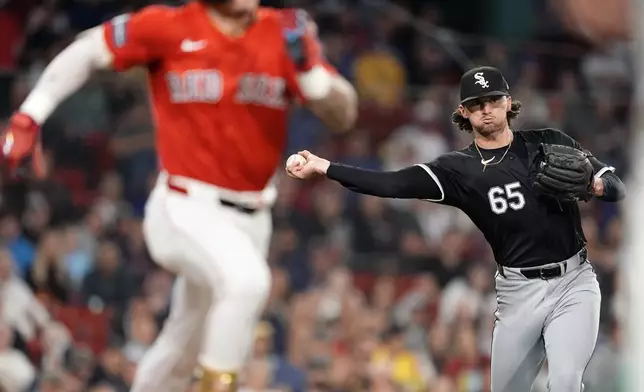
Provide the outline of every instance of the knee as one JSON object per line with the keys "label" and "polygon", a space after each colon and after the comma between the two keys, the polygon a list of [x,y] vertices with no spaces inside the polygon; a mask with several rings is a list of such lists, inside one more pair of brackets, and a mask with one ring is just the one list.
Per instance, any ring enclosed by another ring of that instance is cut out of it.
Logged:
{"label": "knee", "polygon": [[271,276],[270,271],[267,265],[262,265],[247,271],[242,272],[233,276],[228,277],[223,284],[223,297],[228,299],[248,301],[255,303],[263,303],[268,297],[270,291],[271,281]]}
{"label": "knee", "polygon": [[582,386],[583,370],[573,369],[569,368],[555,369],[549,368],[549,390],[552,392],[582,392]]}

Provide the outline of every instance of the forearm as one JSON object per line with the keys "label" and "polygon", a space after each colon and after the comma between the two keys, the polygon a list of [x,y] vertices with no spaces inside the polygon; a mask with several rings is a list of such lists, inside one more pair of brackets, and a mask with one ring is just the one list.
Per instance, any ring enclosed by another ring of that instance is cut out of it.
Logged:
{"label": "forearm", "polygon": [[77,90],[87,81],[94,70],[106,68],[111,64],[112,56],[103,39],[102,27],[97,27],[85,32],[75,41],[54,58],[44,71],[40,79],[25,101],[20,107],[20,111],[28,115],[38,124],[44,123],[54,110],[61,103],[70,95]]}
{"label": "forearm", "polygon": [[343,186],[355,192],[375,196],[389,198],[412,199],[439,199],[441,195],[441,191],[435,182],[431,180],[427,174],[421,167],[415,166],[410,167],[397,171],[377,171],[364,169],[332,163],[327,170],[326,174],[328,178],[337,181]]}
{"label": "forearm", "polygon": [[321,68],[310,72],[310,75],[302,75],[300,82],[300,86],[314,85],[312,94],[307,94],[307,107],[331,129],[340,132],[350,130],[354,125],[356,121],[358,113],[358,102],[357,95],[352,85],[340,75],[330,73]]}
{"label": "forearm", "polygon": [[618,176],[610,172],[606,172],[600,177],[595,177],[593,185],[593,194],[599,199],[606,202],[616,202],[622,200],[626,195],[626,189],[624,184]]}

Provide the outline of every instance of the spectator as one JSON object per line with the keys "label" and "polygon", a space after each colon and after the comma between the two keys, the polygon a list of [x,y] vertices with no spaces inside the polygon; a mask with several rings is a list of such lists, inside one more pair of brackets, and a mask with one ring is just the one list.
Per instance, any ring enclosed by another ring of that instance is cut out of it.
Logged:
{"label": "spectator", "polygon": [[121,345],[117,342],[113,342],[110,346],[104,350],[99,359],[99,363],[94,373],[88,383],[90,387],[98,385],[108,385],[115,389],[118,392],[126,392],[129,390],[125,381],[122,376],[122,373],[126,365],[126,360],[121,350]]}
{"label": "spectator", "polygon": [[369,102],[385,108],[397,106],[403,98],[407,75],[405,70],[398,58],[388,51],[381,49],[375,49],[362,53],[355,59],[353,73],[356,86],[361,102]]}
{"label": "spectator", "polygon": [[262,322],[255,328],[255,339],[251,363],[248,372],[249,382],[247,386],[253,390],[259,390],[258,388],[252,389],[254,383],[258,383],[266,388],[285,389],[294,392],[302,392],[306,391],[306,381],[305,374],[299,369],[293,366],[287,359],[280,355],[274,353],[272,342],[274,335],[274,331],[268,322]]}
{"label": "spectator", "polygon": [[439,294],[438,289],[437,282],[434,276],[430,275],[422,275],[415,278],[414,281],[404,295],[394,307],[393,312],[396,324],[402,326],[407,326],[411,324],[413,320],[413,314],[416,309],[427,309],[436,299]]}
{"label": "spectator", "polygon": [[94,386],[87,391],[91,392],[118,392],[118,390],[109,384],[107,383],[101,383],[99,384]]}
{"label": "spectator", "polygon": [[103,177],[99,185],[99,194],[93,207],[99,215],[104,227],[114,225],[119,215],[127,206],[122,199],[123,195],[123,184],[119,175],[115,172],[110,172]]}
{"label": "spectator", "polygon": [[65,390],[65,374],[62,372],[52,372],[43,374],[38,384],[39,390],[42,392],[57,392],[61,390]]}
{"label": "spectator", "polygon": [[467,267],[467,262],[464,257],[467,238],[463,233],[455,230],[451,230],[444,234],[443,239],[439,245],[438,254],[438,260],[427,264],[425,268],[435,276],[441,288],[443,288],[453,279],[464,275]]}
{"label": "spectator", "polygon": [[27,285],[18,277],[13,272],[14,267],[12,256],[6,249],[1,249],[0,254],[0,312],[1,318],[6,324],[17,332],[19,338],[25,342],[29,342],[36,337],[40,329],[46,325],[50,318],[47,311],[34,295]]}
{"label": "spectator", "polygon": [[388,275],[384,275],[377,278],[373,287],[370,300],[370,306],[374,311],[383,312],[388,312],[394,303],[396,294],[396,281],[394,276]]}
{"label": "spectator", "polygon": [[396,325],[392,325],[385,333],[382,346],[375,350],[372,356],[372,360],[373,372],[387,378],[411,391],[424,391],[427,387],[427,380],[423,377],[418,359],[412,352],[405,348],[404,335],[404,330]]}
{"label": "spectator", "polygon": [[[154,320],[159,330],[170,312],[173,278],[170,274],[162,270],[156,270],[147,274],[143,283],[142,298],[142,308],[145,310],[141,313],[149,313]],[[131,300],[132,307],[136,304],[136,300]],[[130,307],[130,313],[133,311]]]}
{"label": "spectator", "polygon": [[33,291],[38,294],[51,294],[56,301],[64,303],[69,299],[70,292],[69,279],[63,256],[64,250],[64,243],[62,235],[59,231],[50,231],[44,235],[39,245],[36,253],[34,265],[26,279]]}
{"label": "spectator", "polygon": [[479,353],[475,331],[472,325],[461,325],[455,336],[455,354],[445,363],[444,374],[453,378],[459,386],[460,391],[467,392],[472,392],[486,390],[490,384],[489,377],[489,357],[484,356]]}
{"label": "spectator", "polygon": [[310,219],[308,223],[309,231],[307,234],[309,238],[320,237],[325,237],[334,245],[344,249],[349,230],[343,216],[343,195],[342,190],[337,187],[325,184],[321,184],[315,188],[312,199],[312,209]]}
{"label": "spectator", "polygon": [[98,238],[101,237],[105,230],[102,219],[97,208],[91,208],[84,216],[82,222],[75,227],[76,234],[75,235],[77,250],[85,254],[93,254],[96,252],[98,245]]}
{"label": "spectator", "polygon": [[375,252],[392,253],[397,250],[401,235],[400,228],[403,218],[399,211],[391,207],[382,199],[369,196],[359,196],[358,212],[352,218],[352,235],[353,241],[352,248],[356,251],[362,253]]}
{"label": "spectator", "polygon": [[64,369],[66,364],[67,356],[70,352],[73,342],[71,335],[64,325],[57,322],[50,322],[41,334],[42,354],[40,366],[43,371],[48,372],[57,372]]}
{"label": "spectator", "polygon": [[446,325],[438,323],[434,323],[428,334],[428,346],[431,353],[431,360],[434,368],[441,370],[444,368],[448,358],[452,338],[451,337],[451,329]]}
{"label": "spectator", "polygon": [[7,392],[23,392],[34,382],[36,374],[34,367],[24,353],[12,348],[13,334],[11,329],[8,325],[0,324],[0,390]]}
{"label": "spectator", "polygon": [[149,254],[145,245],[142,223],[138,217],[124,214],[120,218],[118,224],[118,239],[125,257],[128,261],[128,267],[132,273],[140,277],[144,277],[148,273],[156,268],[156,267]]}
{"label": "spectator", "polygon": [[158,329],[152,315],[144,314],[139,314],[130,318],[129,323],[130,325],[127,331],[127,340],[123,348],[123,353],[128,360],[134,363],[138,363],[157,337]]}
{"label": "spectator", "polygon": [[21,232],[20,222],[17,216],[7,215],[0,219],[0,239],[4,245],[11,253],[16,268],[15,272],[21,277],[25,277],[33,263],[35,255],[35,247]]}
{"label": "spectator", "polygon": [[101,309],[110,307],[120,313],[124,312],[127,308],[128,302],[134,294],[134,288],[132,285],[131,279],[122,263],[120,251],[115,243],[108,241],[104,241],[99,246],[96,257],[96,264],[93,270],[84,278],[82,289],[82,296],[84,303],[92,308]]}
{"label": "spectator", "polygon": [[[396,129],[389,138],[383,148],[385,155],[385,168],[388,170],[398,170],[411,165],[421,162],[430,162],[448,151],[448,144],[446,139],[438,132],[427,129],[420,124],[420,120],[417,120],[418,123],[407,124]],[[427,104],[432,106],[422,108],[422,116],[433,116],[441,112],[435,101],[428,101]]]}
{"label": "spectator", "polygon": [[364,168],[376,170],[380,169],[382,165],[379,158],[371,153],[371,144],[372,142],[368,132],[365,130],[355,130],[348,137],[347,145],[343,160],[344,164],[362,167]]}
{"label": "spectator", "polygon": [[485,315],[492,314],[496,308],[496,297],[491,285],[492,283],[489,278],[493,273],[486,265],[476,264],[469,267],[466,277],[460,278],[456,278],[450,281],[443,291],[439,319],[442,324],[453,325],[456,318],[456,313],[460,310],[466,311],[473,321]]}

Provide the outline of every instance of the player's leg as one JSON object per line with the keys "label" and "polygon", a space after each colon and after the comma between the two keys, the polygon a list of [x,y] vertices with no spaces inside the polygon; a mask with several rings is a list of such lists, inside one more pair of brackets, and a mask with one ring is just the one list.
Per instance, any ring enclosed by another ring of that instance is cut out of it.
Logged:
{"label": "player's leg", "polygon": [[140,364],[132,388],[132,392],[153,392],[157,391],[184,392],[197,365],[197,360],[201,347],[205,320],[212,302],[212,291],[206,280],[195,280],[186,276],[195,275],[190,270],[190,259],[197,257],[191,249],[187,249],[180,239],[176,238],[175,229],[167,213],[166,199],[168,192],[166,185],[160,182],[155,188],[147,202],[143,228],[147,246],[155,262],[165,268],[179,274],[173,290],[170,314],[159,336]]}
{"label": "player's leg", "polygon": [[201,349],[203,333],[206,317],[210,307],[212,297],[210,291],[194,284],[184,277],[178,277],[173,290],[170,314],[158,338],[146,354],[140,364],[132,387],[131,392],[163,391],[168,392],[184,392],[188,386],[191,378],[197,366],[198,356]]}
{"label": "player's leg", "polygon": [[546,294],[543,280],[528,280],[515,271],[506,268],[504,272],[506,278],[498,274],[495,280],[498,306],[496,314],[497,319],[494,325],[491,356],[491,392],[507,392],[530,391],[545,357],[544,344],[541,333],[544,321],[547,313],[543,307],[543,299]]}
{"label": "player's leg", "polygon": [[268,296],[270,287],[270,272],[266,261],[252,239],[247,229],[255,223],[254,214],[248,214],[214,203],[198,203],[181,194],[170,194],[166,201],[168,216],[175,229],[175,241],[184,242],[190,267],[188,278],[201,279],[212,288],[213,302],[205,322],[205,332],[199,360],[203,372],[202,391],[235,390],[236,378],[246,359],[251,347],[254,328],[260,316]]}
{"label": "player's leg", "polygon": [[[248,358],[253,342],[253,333],[268,298],[271,278],[270,270],[265,260],[246,235],[231,235],[227,244],[232,244],[230,249],[213,249],[216,259],[221,261],[222,271],[218,274],[222,282],[216,291],[217,301],[208,314],[205,337],[199,361],[203,369],[202,391],[236,391],[236,377]],[[232,381],[230,386],[225,385]]]}
{"label": "player's leg", "polygon": [[587,263],[563,277],[557,288],[561,293],[553,313],[548,317],[544,330],[544,338],[549,367],[549,391],[554,392],[581,392],[583,374],[595,348],[599,325],[601,296],[596,276],[591,266]]}

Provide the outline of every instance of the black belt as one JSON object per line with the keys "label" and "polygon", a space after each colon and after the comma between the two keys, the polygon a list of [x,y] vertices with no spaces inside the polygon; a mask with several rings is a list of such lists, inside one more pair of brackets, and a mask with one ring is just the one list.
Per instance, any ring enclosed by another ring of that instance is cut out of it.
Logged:
{"label": "black belt", "polygon": [[240,212],[248,214],[254,214],[257,210],[257,208],[253,208],[245,206],[226,200],[220,199],[220,202],[222,206],[226,206],[227,207],[232,208]]}
{"label": "black belt", "polygon": [[524,276],[529,279],[541,279],[546,280],[561,277],[566,273],[567,269],[567,261],[563,261],[556,264],[543,267],[536,267],[524,268],[520,269],[520,273]]}
{"label": "black belt", "polygon": [[[253,208],[238,204],[234,202],[222,199],[219,199],[220,204],[225,207],[232,208],[240,212],[247,214],[253,214],[259,209]],[[173,182],[171,178],[168,178],[167,185],[169,189],[179,193],[185,194],[187,195],[189,193],[187,189]]]}
{"label": "black belt", "polygon": [[[558,262],[558,263],[545,266],[529,267],[519,269],[519,272],[528,279],[540,279],[547,280],[557,278],[566,274],[568,261]],[[587,262],[587,249],[585,248],[580,251],[578,256],[581,258],[580,265]],[[505,277],[505,274],[503,270],[503,266],[499,264],[498,269],[500,275]]]}

